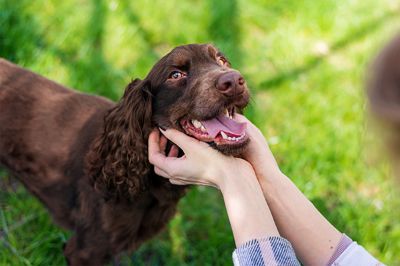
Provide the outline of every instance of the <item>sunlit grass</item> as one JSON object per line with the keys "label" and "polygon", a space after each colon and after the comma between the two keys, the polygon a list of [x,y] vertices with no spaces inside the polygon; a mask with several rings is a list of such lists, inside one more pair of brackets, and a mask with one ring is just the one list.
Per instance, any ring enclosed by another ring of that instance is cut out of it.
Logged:
{"label": "sunlit grass", "polygon": [[[115,100],[120,97],[126,84],[134,77],[143,78],[155,62],[174,46],[187,43],[213,42],[230,58],[234,66],[244,74],[252,90],[252,102],[246,113],[261,129],[269,141],[282,169],[336,226],[389,265],[399,264],[400,236],[399,192],[393,186],[383,150],[379,148],[380,137],[373,133],[369,125],[364,96],[364,86],[368,67],[375,54],[400,29],[399,4],[394,0],[332,1],[264,1],[260,0],[244,1],[115,1],[42,1],[16,1],[0,0],[0,55],[61,83],[85,92],[104,95]],[[230,265],[234,243],[222,200],[218,192],[211,189],[195,188],[181,201],[178,214],[164,233],[144,245],[138,252],[123,257],[122,265]],[[4,185],[0,194],[0,265],[59,265],[64,263],[61,248],[68,235],[52,223],[51,219],[41,204],[20,186]]]}

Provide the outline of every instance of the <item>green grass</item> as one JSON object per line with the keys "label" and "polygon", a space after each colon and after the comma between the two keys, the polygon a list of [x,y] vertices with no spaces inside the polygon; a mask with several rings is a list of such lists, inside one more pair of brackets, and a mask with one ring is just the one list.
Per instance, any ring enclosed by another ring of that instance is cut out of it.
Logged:
{"label": "green grass", "polygon": [[[103,1],[99,0],[63,1],[0,0],[0,55],[21,65],[68,86],[83,91],[118,99],[129,81],[135,77],[143,78],[155,62],[174,46],[187,43],[213,42],[230,58],[234,66],[244,74],[251,87],[253,98],[247,114],[264,132],[281,167],[334,225],[367,248],[370,252],[389,265],[400,265],[400,201],[380,144],[381,139],[371,126],[367,115],[364,87],[368,66],[378,51],[399,29],[399,5],[396,0],[333,1],[295,0],[277,1],[267,0],[211,1]],[[138,252],[122,257],[123,265],[231,265],[231,252],[235,247],[222,200],[218,192],[207,188],[195,188],[180,202],[178,214],[161,235],[142,246]],[[63,265],[61,246],[69,234],[54,225],[46,211],[25,189],[9,180],[5,172],[0,172],[1,179],[0,206],[0,265]],[[316,47],[318,43],[329,47],[329,52],[323,53]]]}

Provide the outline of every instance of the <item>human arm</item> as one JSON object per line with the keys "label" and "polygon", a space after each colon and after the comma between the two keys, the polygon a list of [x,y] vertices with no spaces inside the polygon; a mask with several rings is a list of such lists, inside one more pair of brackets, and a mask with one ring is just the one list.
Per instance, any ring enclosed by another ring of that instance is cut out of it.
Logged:
{"label": "human arm", "polygon": [[275,221],[281,235],[290,241],[295,250],[298,257],[304,265],[325,265],[333,254],[342,237],[341,233],[323,217],[320,213],[306,197],[301,192],[290,179],[281,172],[271,152],[265,139],[259,129],[244,117],[240,115],[235,115],[239,122],[248,122],[247,132],[251,140],[247,149],[243,156],[246,160],[252,164],[263,191],[264,195]]}
{"label": "human arm", "polygon": [[236,246],[240,246],[250,240],[268,236],[280,236],[276,227],[254,172],[250,164],[242,159],[226,156],[218,152],[205,143],[189,137],[182,133],[172,129],[168,129],[162,133],[169,139],[180,147],[186,154],[182,157],[177,157],[178,152],[176,146],[172,148],[168,155],[165,154],[166,139],[161,136],[157,130],[153,131],[149,137],[149,160],[155,167],[155,172],[160,175],[169,179],[172,184],[196,184],[213,186],[219,188],[222,194],[235,240]]}
{"label": "human arm", "polygon": [[291,242],[300,260],[306,265],[326,265],[329,259],[333,254],[343,235],[329,222],[301,192],[287,176],[279,174],[275,176],[271,176],[266,180],[262,181],[264,194],[272,212],[276,223],[282,235]]}

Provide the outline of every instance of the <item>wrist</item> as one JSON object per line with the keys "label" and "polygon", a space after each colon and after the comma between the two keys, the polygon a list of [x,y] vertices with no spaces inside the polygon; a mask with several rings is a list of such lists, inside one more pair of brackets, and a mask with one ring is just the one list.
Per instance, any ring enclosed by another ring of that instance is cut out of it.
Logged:
{"label": "wrist", "polygon": [[[260,238],[268,236],[279,236],[279,233],[275,224],[259,183],[254,172],[242,165],[236,168],[235,171],[230,171],[233,175],[229,176],[221,186],[220,188],[225,204],[237,247],[252,239]],[[252,169],[250,165],[248,166]]]}
{"label": "wrist", "polygon": [[268,203],[272,198],[275,198],[277,193],[278,194],[283,193],[282,190],[285,186],[287,178],[281,171],[275,171],[268,174],[268,176],[266,175],[256,173],[257,175],[258,180],[262,189],[264,196]]}
{"label": "wrist", "polygon": [[240,188],[245,183],[259,186],[255,173],[252,167],[249,163],[245,161],[240,159],[232,158],[233,161],[224,165],[220,168],[220,175],[219,182],[218,186],[223,194],[236,188]]}
{"label": "wrist", "polygon": [[260,163],[256,165],[252,163],[254,169],[257,177],[260,183],[261,184],[265,184],[274,182],[278,182],[280,178],[285,175],[281,172],[281,171],[279,167],[276,165],[272,165],[262,164]]}

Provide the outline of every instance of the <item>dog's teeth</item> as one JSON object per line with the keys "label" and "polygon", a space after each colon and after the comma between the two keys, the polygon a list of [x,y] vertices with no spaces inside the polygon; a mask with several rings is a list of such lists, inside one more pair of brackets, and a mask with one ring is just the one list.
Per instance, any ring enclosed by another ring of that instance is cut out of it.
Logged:
{"label": "dog's teeth", "polygon": [[227,110],[227,115],[226,115],[228,118],[233,119],[233,117],[232,112],[228,111]]}
{"label": "dog's teeth", "polygon": [[228,109],[224,109],[224,113],[226,117],[229,117],[230,115]]}
{"label": "dog's teeth", "polygon": [[223,139],[229,139],[229,138],[226,134],[225,132],[221,131],[221,135]]}
{"label": "dog's teeth", "polygon": [[206,128],[202,125],[201,124],[201,128],[200,128],[202,132],[206,132],[205,133],[207,132]]}
{"label": "dog's teeth", "polygon": [[198,120],[193,120],[191,121],[194,127],[199,129],[200,128],[202,127],[201,121],[200,123]]}

